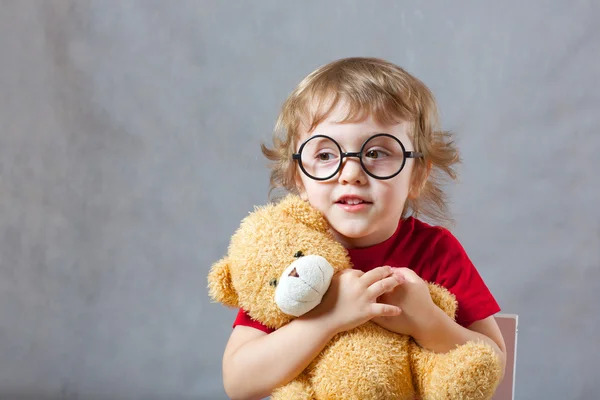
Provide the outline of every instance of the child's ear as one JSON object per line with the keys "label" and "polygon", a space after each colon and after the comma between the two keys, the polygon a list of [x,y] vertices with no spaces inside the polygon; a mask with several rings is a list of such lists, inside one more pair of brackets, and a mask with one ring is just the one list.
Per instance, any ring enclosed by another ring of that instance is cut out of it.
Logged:
{"label": "child's ear", "polygon": [[208,280],[209,296],[216,301],[221,303],[226,306],[235,308],[239,307],[237,294],[232,284],[230,270],[227,258],[224,258],[213,265],[208,275]]}
{"label": "child's ear", "polygon": [[310,202],[304,200],[299,196],[291,194],[284,198],[278,205],[283,213],[308,226],[311,228],[321,232],[327,232],[329,227],[327,222],[322,213],[310,205]]}
{"label": "child's ear", "polygon": [[428,180],[432,167],[432,161],[427,161],[425,165],[420,166],[413,171],[413,175],[411,180],[411,184],[409,194],[409,199],[414,199],[418,198],[425,186]]}

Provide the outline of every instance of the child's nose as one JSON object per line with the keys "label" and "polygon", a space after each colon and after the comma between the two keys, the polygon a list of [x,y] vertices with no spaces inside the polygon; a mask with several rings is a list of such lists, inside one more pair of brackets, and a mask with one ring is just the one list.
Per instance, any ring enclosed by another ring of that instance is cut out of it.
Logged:
{"label": "child's nose", "polygon": [[367,181],[367,176],[360,163],[360,159],[352,157],[346,157],[343,161],[338,182],[346,184],[363,184]]}

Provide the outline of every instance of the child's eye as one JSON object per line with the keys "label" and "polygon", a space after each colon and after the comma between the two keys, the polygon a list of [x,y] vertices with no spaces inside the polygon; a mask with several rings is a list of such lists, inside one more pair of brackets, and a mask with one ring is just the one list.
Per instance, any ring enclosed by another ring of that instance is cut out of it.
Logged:
{"label": "child's eye", "polygon": [[365,152],[365,157],[373,159],[382,158],[388,155],[388,153],[382,150],[367,150],[369,151]]}
{"label": "child's eye", "polygon": [[316,155],[316,158],[320,161],[329,161],[333,159],[334,158],[334,154],[326,152],[321,152]]}

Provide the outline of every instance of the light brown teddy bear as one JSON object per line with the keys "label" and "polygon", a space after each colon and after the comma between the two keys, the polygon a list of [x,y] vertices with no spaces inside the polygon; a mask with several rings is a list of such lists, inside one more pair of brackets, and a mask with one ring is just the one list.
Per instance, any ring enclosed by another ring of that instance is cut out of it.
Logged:
{"label": "light brown teddy bear", "polygon": [[[231,239],[227,256],[213,265],[208,277],[210,297],[230,307],[243,308],[254,319],[273,329],[277,329],[316,306],[327,289],[334,273],[352,266],[346,251],[330,234],[328,225],[322,214],[296,196],[289,195],[280,202],[258,208],[243,220],[239,228]],[[336,335],[310,365],[293,381],[275,390],[272,399],[416,399],[488,399],[492,397],[501,375],[500,364],[492,348],[487,344],[470,342],[444,354],[437,354],[423,349],[408,336],[393,333],[369,321],[354,329]],[[430,283],[430,293],[435,303],[454,319],[457,305],[454,298],[447,290]]]}

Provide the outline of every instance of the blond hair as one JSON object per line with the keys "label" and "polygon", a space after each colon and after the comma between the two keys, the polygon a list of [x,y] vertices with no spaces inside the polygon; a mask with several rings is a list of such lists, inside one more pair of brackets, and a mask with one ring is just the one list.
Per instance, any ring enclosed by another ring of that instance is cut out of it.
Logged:
{"label": "blond hair", "polygon": [[270,194],[276,188],[282,188],[291,193],[298,193],[295,182],[296,164],[292,159],[301,129],[311,132],[326,119],[341,101],[347,106],[347,116],[341,122],[358,122],[371,115],[380,124],[393,124],[405,121],[410,123],[410,133],[414,143],[415,150],[424,154],[424,158],[416,159],[411,184],[411,194],[406,203],[403,216],[426,217],[442,225],[450,223],[446,194],[441,187],[447,179],[456,180],[454,165],[460,161],[457,149],[453,142],[451,133],[439,129],[437,106],[432,92],[419,80],[398,66],[378,58],[344,58],[320,67],[303,79],[284,102],[273,133],[273,149],[261,144],[263,154],[271,161]]}

